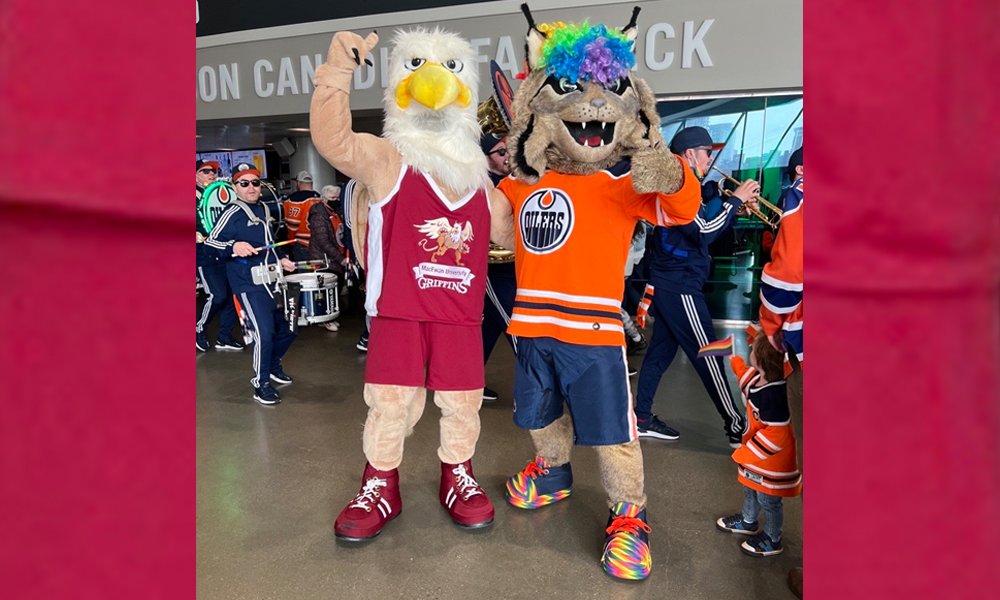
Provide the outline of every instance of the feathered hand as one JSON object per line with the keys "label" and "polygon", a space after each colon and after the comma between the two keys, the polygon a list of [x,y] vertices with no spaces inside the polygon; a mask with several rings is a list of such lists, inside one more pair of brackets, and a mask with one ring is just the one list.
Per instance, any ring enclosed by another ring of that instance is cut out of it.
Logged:
{"label": "feathered hand", "polygon": [[370,50],[378,44],[379,36],[373,31],[365,39],[352,32],[342,31],[335,34],[331,42],[328,52],[327,61],[316,69],[314,81],[316,86],[324,85],[348,93],[350,92],[351,78],[355,69],[361,65],[362,61],[369,66],[373,64],[367,56]]}

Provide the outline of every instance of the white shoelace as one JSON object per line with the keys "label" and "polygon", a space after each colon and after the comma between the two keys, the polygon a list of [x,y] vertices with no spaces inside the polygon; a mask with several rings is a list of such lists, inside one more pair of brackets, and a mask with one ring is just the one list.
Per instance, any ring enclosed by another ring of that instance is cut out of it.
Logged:
{"label": "white shoelace", "polygon": [[466,501],[473,496],[478,494],[482,494],[480,487],[476,481],[466,472],[464,465],[460,464],[452,471],[457,477],[457,487],[462,494],[463,492]]}
{"label": "white shoelace", "polygon": [[375,495],[378,489],[387,485],[387,481],[383,479],[371,478],[366,482],[364,487],[360,493],[356,496],[355,501],[349,508],[361,508],[367,510],[371,510],[367,503],[375,501]]}

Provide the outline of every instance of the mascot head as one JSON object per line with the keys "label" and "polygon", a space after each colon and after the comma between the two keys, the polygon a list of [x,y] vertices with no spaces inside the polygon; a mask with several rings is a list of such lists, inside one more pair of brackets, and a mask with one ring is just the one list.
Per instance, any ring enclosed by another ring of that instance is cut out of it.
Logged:
{"label": "mascot head", "polygon": [[397,149],[406,163],[429,173],[447,187],[460,192],[485,186],[489,183],[486,160],[479,148],[480,131],[477,116],[479,78],[475,52],[469,43],[455,34],[438,29],[430,30],[420,28],[412,31],[396,33],[388,67],[388,85],[384,96],[385,118],[384,135]]}
{"label": "mascot head", "polygon": [[513,107],[514,118],[508,144],[512,155],[511,166],[516,178],[532,184],[547,170],[570,174],[588,175],[610,167],[639,148],[662,144],[655,98],[646,83],[629,72],[635,64],[634,45],[638,7],[634,9],[631,21],[621,29],[609,29],[604,25],[549,23],[535,25],[526,4],[521,6],[529,23],[526,45],[528,73],[515,95]]}

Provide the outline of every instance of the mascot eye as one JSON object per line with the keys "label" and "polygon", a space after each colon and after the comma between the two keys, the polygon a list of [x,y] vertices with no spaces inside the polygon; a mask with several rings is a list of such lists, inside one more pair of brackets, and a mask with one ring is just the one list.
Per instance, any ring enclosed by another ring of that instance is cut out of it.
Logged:
{"label": "mascot eye", "polygon": [[457,73],[461,71],[463,67],[463,63],[458,60],[452,59],[445,62],[443,66],[448,70],[454,73]]}
{"label": "mascot eye", "polygon": [[561,78],[557,83],[556,87],[556,91],[562,94],[570,93],[579,89],[579,85],[575,83],[570,82],[567,78]]}
{"label": "mascot eye", "polygon": [[626,78],[620,79],[613,82],[607,86],[608,90],[618,95],[623,95],[627,89],[631,87],[630,79]]}
{"label": "mascot eye", "polygon": [[409,70],[414,71],[419,68],[426,63],[426,59],[420,58],[412,58],[409,62],[404,65]]}

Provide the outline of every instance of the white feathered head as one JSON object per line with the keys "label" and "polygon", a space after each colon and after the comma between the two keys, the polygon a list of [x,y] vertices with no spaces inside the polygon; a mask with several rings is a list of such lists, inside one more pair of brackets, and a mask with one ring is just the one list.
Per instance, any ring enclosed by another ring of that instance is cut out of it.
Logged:
{"label": "white feathered head", "polygon": [[487,186],[489,180],[487,162],[478,144],[481,133],[477,117],[479,74],[475,53],[469,42],[453,33],[436,28],[430,31],[419,28],[408,32],[397,31],[389,60],[387,86],[384,99],[385,113],[385,136],[399,151],[404,162],[428,173],[445,186],[460,193]]}

